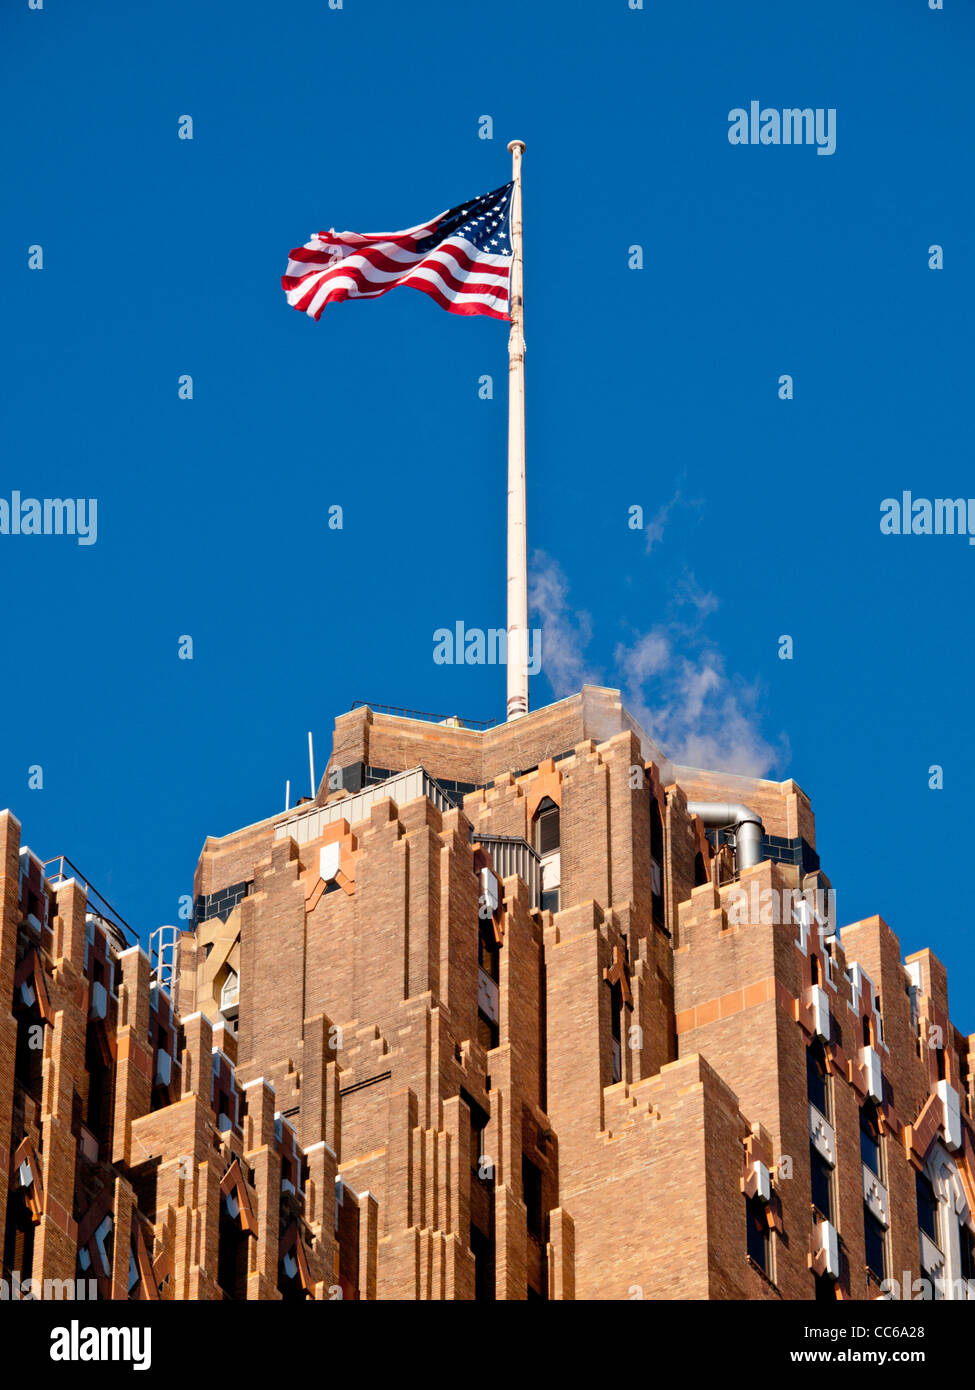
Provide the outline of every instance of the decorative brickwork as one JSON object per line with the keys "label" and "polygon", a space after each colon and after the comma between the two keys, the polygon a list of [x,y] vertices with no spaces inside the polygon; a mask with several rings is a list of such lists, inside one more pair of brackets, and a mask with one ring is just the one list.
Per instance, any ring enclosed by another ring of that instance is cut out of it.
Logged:
{"label": "decorative brickwork", "polygon": [[[875,1298],[879,1291],[877,1222],[886,1271],[955,1275],[960,1227],[972,1228],[975,1194],[972,1041],[950,1024],[945,970],[927,950],[902,963],[896,936],[878,916],[834,934],[809,901],[830,887],[818,864],[812,806],[797,784],[727,776],[674,766],[623,710],[617,692],[588,687],[571,699],[485,731],[356,709],[337,718],[331,758],[314,802],[205,843],[195,875],[196,921],[179,939],[172,997],[156,981],[141,947],[124,948],[74,879],[50,885],[9,811],[0,816],[0,1196],[5,1271],[32,1278],[92,1278],[102,1297],[149,1299],[748,1299]],[[738,875],[733,851],[686,809],[697,800],[745,803],[762,819],[764,858]],[[381,778],[421,767],[448,795],[384,796]],[[931,1175],[939,1240],[920,1236],[916,1175]],[[540,846],[536,818],[558,814]]]}

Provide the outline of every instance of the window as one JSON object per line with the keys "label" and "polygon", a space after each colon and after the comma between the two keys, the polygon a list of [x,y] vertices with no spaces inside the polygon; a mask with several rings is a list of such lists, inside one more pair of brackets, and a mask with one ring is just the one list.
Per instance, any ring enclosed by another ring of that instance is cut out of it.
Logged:
{"label": "window", "polygon": [[611,1022],[612,1084],[619,1082],[622,1078],[622,1056],[621,1037],[623,1000],[621,987],[618,981],[609,985]]}
{"label": "window", "polygon": [[527,1215],[527,1230],[529,1235],[541,1243],[543,1236],[542,1174],[537,1165],[528,1158],[523,1155],[522,1166],[523,1197]]}
{"label": "window", "polygon": [[549,798],[543,798],[535,817],[534,827],[536,852],[541,856],[556,852],[560,847],[560,808]]}
{"label": "window", "polygon": [[17,1029],[15,1060],[15,1079],[34,1100],[40,1102],[43,1088],[43,1052],[45,1031],[36,1005],[29,1010],[16,1009]]}
{"label": "window", "polygon": [[975,1281],[975,1237],[968,1226],[961,1223],[959,1227],[960,1245],[960,1265],[961,1277],[967,1282]]}
{"label": "window", "polygon": [[487,1051],[499,1046],[499,1006],[500,949],[495,937],[492,923],[481,921],[479,925],[478,946],[478,1041]]}
{"label": "window", "polygon": [[833,1169],[813,1145],[811,1148],[811,1197],[813,1206],[821,1219],[833,1222]]}
{"label": "window", "polygon": [[663,889],[664,838],[661,813],[656,799],[651,793],[650,810],[651,887],[652,915],[654,923],[659,926],[663,926],[665,922],[665,911]]}
{"label": "window", "polygon": [[105,1055],[108,1049],[106,1038],[100,1023],[88,1024],[86,1035],[85,1064],[88,1082],[87,1099],[84,1111],[84,1122],[103,1153],[110,1140],[113,1121],[113,1078],[111,1066],[105,1063]]}
{"label": "window", "polygon": [[864,1015],[862,1020],[863,1036],[863,1047],[871,1046],[871,1027],[869,1015]]}
{"label": "window", "polygon": [[694,866],[695,887],[701,886],[709,882],[709,876],[702,853],[699,851],[695,857]]}
{"label": "window", "polygon": [[470,1247],[475,1266],[475,1301],[495,1301],[495,1253],[494,1242],[474,1226],[470,1227]]}
{"label": "window", "polygon": [[35,1224],[22,1193],[10,1191],[8,1201],[3,1253],[3,1277],[9,1282],[14,1271],[24,1280],[31,1276],[33,1261]]}
{"label": "window", "polygon": [[881,1282],[887,1278],[886,1235],[883,1227],[870,1210],[865,1205],[864,1214],[865,1261],[868,1272]]}
{"label": "window", "polygon": [[825,1054],[821,1043],[817,1040],[807,1048],[807,1093],[809,1102],[816,1107],[827,1121],[831,1121],[831,1112],[829,1102],[829,1084],[826,1066]]}
{"label": "window", "polygon": [[495,982],[499,981],[499,945],[495,937],[493,925],[490,921],[486,922],[482,920],[479,925],[478,948],[478,963],[480,967],[489,978]]}
{"label": "window", "polygon": [[878,1178],[882,1178],[881,1159],[881,1141],[875,1104],[867,1101],[860,1110],[860,1148],[862,1161]]}
{"label": "window", "polygon": [[248,1238],[242,1227],[239,1216],[232,1216],[228,1208],[228,1200],[225,1195],[221,1200],[219,1223],[218,1266],[217,1280],[225,1299],[237,1301],[246,1300],[248,1271]]}
{"label": "window", "polygon": [[560,889],[542,890],[540,897],[540,906],[541,910],[556,913],[559,911],[559,899]]}
{"label": "window", "polygon": [[770,1229],[767,1223],[765,1205],[755,1197],[746,1198],[747,1255],[771,1279],[770,1246]]}
{"label": "window", "polygon": [[916,1186],[918,1221],[919,1228],[940,1248],[940,1243],[938,1233],[937,1199],[931,1182],[924,1174],[916,1173]]}
{"label": "window", "polygon": [[814,1275],[815,1287],[815,1301],[826,1301],[835,1302],[837,1295],[835,1282],[826,1275]]}

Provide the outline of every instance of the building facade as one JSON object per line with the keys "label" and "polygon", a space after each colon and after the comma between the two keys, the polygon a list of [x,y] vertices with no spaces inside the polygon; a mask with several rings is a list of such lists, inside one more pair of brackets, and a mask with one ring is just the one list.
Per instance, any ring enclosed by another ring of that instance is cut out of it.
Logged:
{"label": "building facade", "polygon": [[830,885],[818,861],[812,806],[798,784],[721,775],[671,764],[622,707],[618,692],[592,688],[500,727],[482,729],[359,708],[336,718],[330,760],[315,800],[205,843],[197,867],[191,928],[163,930],[148,955],[70,864],[46,865],[24,845],[12,814],[0,816],[0,1210],[5,1281],[73,1281],[99,1297],[167,1299],[852,1299],[975,1296],[975,1042],[950,1024],[945,969],[926,949],[902,961],[897,937],[879,916],[835,930]]}

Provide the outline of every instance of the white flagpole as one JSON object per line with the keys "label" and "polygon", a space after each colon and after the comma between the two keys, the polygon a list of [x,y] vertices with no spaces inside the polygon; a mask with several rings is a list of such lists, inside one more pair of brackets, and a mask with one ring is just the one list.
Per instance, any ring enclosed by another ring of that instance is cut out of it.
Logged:
{"label": "white flagpole", "polygon": [[521,159],[526,146],[522,140],[513,140],[507,147],[512,155],[511,239],[513,252],[509,294],[510,331],[508,348],[509,366],[507,541],[507,721],[528,713],[528,641],[525,446],[525,419],[522,238]]}

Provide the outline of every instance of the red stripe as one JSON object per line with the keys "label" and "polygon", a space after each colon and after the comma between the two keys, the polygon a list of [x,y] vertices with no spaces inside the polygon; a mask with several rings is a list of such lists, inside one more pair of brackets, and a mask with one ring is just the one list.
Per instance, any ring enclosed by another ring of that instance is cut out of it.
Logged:
{"label": "red stripe", "polygon": [[[478,268],[482,268],[480,256],[471,257],[462,247],[457,240],[449,238],[416,258],[418,264],[435,253],[446,252],[455,260],[460,269],[468,272]],[[361,248],[357,253],[379,268],[392,271],[398,269],[410,269],[402,263],[384,257],[380,248]],[[508,274],[508,268],[491,266],[493,272],[499,274]]]}
{"label": "red stripe", "polygon": [[[447,265],[428,256],[419,259],[411,265],[405,265],[390,261],[376,251],[356,253],[377,268],[397,275],[398,280],[420,268],[428,268],[437,272],[451,288],[458,292],[468,291],[476,293],[485,292],[494,293],[507,291],[500,285],[488,285],[473,287],[473,281],[457,277]],[[348,268],[345,261],[329,269],[328,274],[341,273],[342,267],[346,265],[346,273],[357,274],[355,270]],[[481,268],[474,262],[468,260],[468,266],[471,272]]]}
{"label": "red stripe", "polygon": [[[385,291],[403,283],[420,269],[427,269],[437,274],[454,293],[479,294],[506,301],[508,296],[507,284],[497,284],[479,281],[472,278],[462,279],[453,275],[449,268],[440,262],[427,257],[417,261],[412,265],[400,268],[394,280],[382,285],[372,281],[359,269],[346,260],[324,270],[311,271],[305,276],[282,276],[282,286],[286,291],[299,287],[307,281],[313,281],[316,290],[329,280],[344,277],[352,278],[358,287],[368,290],[381,289]],[[376,264],[376,252],[362,257],[372,265]],[[392,270],[394,263],[385,262],[385,266]],[[380,264],[376,268],[385,268]]]}
{"label": "red stripe", "polygon": [[[381,285],[368,279],[360,270],[345,263],[329,271],[298,278],[294,286],[285,283],[294,277],[282,277],[282,286],[287,289],[300,286],[306,278],[312,282],[307,292],[294,307],[305,309],[323,285],[340,278],[351,278],[357,287],[377,297],[400,285],[408,283],[418,286],[421,282],[420,277],[415,278],[417,269],[424,268],[424,263],[420,262],[406,270],[394,280]],[[433,264],[429,268],[441,275],[454,294],[474,294],[492,298],[503,304],[507,302],[508,291],[506,286],[498,286],[472,281],[457,281],[439,265]]]}
{"label": "red stripe", "polygon": [[[443,308],[449,312],[465,316],[489,316],[500,320],[509,321],[509,315],[504,311],[481,305],[458,304],[446,298],[438,288],[424,281],[416,284],[401,282],[406,287],[418,289],[433,299]],[[313,317],[317,322],[327,304],[350,299],[349,289],[336,287],[326,296],[325,300]],[[391,285],[371,297],[379,297],[390,289],[398,286]]]}
{"label": "red stripe", "polygon": [[[446,253],[453,258],[461,269],[468,272],[480,266],[481,257],[471,257],[456,240],[449,238],[416,258],[418,262],[434,252]],[[383,254],[382,245],[358,247],[354,253],[360,255],[378,268],[394,274],[410,267]],[[323,250],[302,247],[291,250],[289,260],[328,269],[339,263]],[[506,273],[504,268],[491,266],[492,270],[499,274]],[[388,246],[394,243],[387,239],[384,244]]]}

